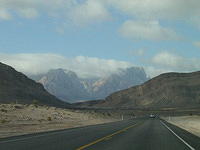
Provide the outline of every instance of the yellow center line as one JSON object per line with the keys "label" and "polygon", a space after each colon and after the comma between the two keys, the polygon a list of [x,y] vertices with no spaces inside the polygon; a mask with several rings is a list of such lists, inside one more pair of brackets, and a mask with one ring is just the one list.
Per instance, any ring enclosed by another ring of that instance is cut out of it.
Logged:
{"label": "yellow center line", "polygon": [[77,150],[82,150],[93,145],[98,143],[104,140],[112,138],[112,136],[114,136],[121,133],[126,131],[131,128],[135,127],[135,126],[140,124],[138,123],[137,123],[135,124],[130,126],[115,132],[111,134],[96,140],[88,144],[82,146],[76,149]]}

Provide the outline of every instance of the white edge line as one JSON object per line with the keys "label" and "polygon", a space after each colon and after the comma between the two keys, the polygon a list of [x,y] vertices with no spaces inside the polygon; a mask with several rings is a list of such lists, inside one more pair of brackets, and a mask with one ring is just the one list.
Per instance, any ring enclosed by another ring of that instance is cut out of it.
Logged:
{"label": "white edge line", "polygon": [[172,133],[180,140],[187,146],[192,150],[194,150],[196,149],[191,146],[184,140],[179,136],[169,127],[162,121],[159,121]]}

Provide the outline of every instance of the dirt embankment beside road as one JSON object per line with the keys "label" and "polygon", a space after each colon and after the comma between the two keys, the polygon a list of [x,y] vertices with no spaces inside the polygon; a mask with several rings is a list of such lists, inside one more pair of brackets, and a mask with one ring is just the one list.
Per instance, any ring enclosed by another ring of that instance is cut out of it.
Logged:
{"label": "dirt embankment beside road", "polygon": [[193,116],[188,116],[172,117],[165,117],[164,119],[169,122],[192,133],[200,137],[200,116],[195,115]]}
{"label": "dirt embankment beside road", "polygon": [[0,104],[0,138],[19,135],[31,133],[35,133],[39,132],[55,130],[62,129],[77,127],[96,124],[106,123],[114,121],[117,121],[118,119],[115,115],[108,113],[101,113],[93,111],[85,111],[65,109],[58,108],[45,106],[30,105],[10,104]]}

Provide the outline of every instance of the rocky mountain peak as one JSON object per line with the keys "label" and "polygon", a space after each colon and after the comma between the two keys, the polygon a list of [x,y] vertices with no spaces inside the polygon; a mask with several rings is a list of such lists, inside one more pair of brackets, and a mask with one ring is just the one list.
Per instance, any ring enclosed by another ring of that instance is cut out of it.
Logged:
{"label": "rocky mountain peak", "polygon": [[130,67],[132,68],[120,69],[119,69],[115,72],[109,76],[100,78],[91,78],[83,79],[79,78],[75,72],[67,70],[61,69],[55,69],[51,70],[38,81],[43,84],[46,89],[51,93],[63,100],[70,101],[88,100],[93,99],[102,99],[114,92],[131,87],[131,86],[138,85],[148,80],[148,79],[145,72],[143,68],[137,67]]}
{"label": "rocky mountain peak", "polygon": [[38,81],[43,84],[45,88],[46,89],[52,94],[65,101],[78,100],[82,99],[81,98],[81,97],[85,97],[87,96],[87,92],[84,87],[77,75],[73,72],[68,70],[60,69],[55,69],[51,70]]}
{"label": "rocky mountain peak", "polygon": [[46,75],[49,76],[59,77],[62,78],[66,76],[73,78],[78,78],[76,74],[77,73],[75,73],[71,71],[59,68],[60,69],[53,69],[49,71]]}

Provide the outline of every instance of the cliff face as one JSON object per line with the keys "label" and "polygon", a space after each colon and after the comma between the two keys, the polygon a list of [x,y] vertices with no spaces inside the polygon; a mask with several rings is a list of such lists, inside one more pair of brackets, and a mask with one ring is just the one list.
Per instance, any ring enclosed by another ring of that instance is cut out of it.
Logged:
{"label": "cliff face", "polygon": [[67,71],[62,69],[54,69],[56,70],[51,70],[39,80],[40,83],[44,85],[45,89],[51,93],[64,101],[72,102],[74,100],[79,100],[84,99],[88,97],[88,92],[80,81],[80,80],[75,73],[71,71]]}
{"label": "cliff face", "polygon": [[93,94],[96,99],[103,99],[112,93],[118,91],[126,89],[136,85],[139,85],[143,83],[149,79],[146,74],[143,68],[135,67],[130,67],[132,68],[122,69],[121,69],[117,72],[113,74],[106,78],[101,79],[94,83],[93,86]]}
{"label": "cliff face", "polygon": [[28,78],[28,77],[21,73],[16,71],[15,69],[7,65],[0,63],[0,103],[5,103],[16,102],[16,101],[20,103],[30,104],[34,102],[32,101],[37,101],[38,103],[43,104],[54,106],[67,106],[68,104],[61,101],[54,96],[48,93],[40,83],[36,83],[36,82]]}
{"label": "cliff face", "polygon": [[106,107],[181,107],[200,106],[200,72],[195,72],[193,73],[166,73],[152,79],[141,85],[137,86],[121,91],[114,93],[107,97],[105,101],[100,103],[101,104],[97,104],[97,106]]}
{"label": "cliff face", "polygon": [[39,81],[38,82],[42,83],[47,91],[56,96],[64,101],[70,102],[74,102],[82,100],[88,100],[103,99],[112,93],[121,90],[137,85],[141,84],[148,80],[147,76],[144,70],[144,69],[137,67],[131,67],[133,68],[122,69],[118,69],[120,70],[107,77],[101,78],[95,78],[82,79],[77,76],[75,72],[70,71],[62,69],[58,69],[50,70],[47,74],[43,75]]}

